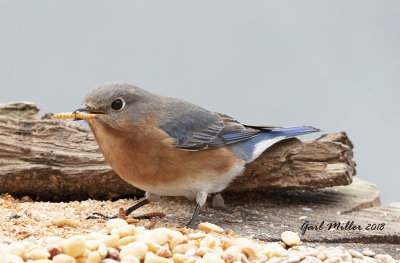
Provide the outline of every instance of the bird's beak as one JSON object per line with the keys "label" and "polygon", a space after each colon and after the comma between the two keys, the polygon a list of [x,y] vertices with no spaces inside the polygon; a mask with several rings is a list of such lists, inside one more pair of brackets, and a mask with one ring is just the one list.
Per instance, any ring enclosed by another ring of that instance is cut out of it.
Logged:
{"label": "bird's beak", "polygon": [[[80,108],[76,109],[73,113],[79,112],[86,113],[90,115],[96,115],[94,116],[106,114],[108,113],[100,110],[91,109],[85,106],[85,107]],[[81,118],[74,118],[74,122],[76,120],[84,120]]]}

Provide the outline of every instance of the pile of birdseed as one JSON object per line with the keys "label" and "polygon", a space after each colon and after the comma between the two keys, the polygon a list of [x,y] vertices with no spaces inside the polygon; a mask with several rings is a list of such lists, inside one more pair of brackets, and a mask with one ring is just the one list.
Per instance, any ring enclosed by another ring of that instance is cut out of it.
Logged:
{"label": "pile of birdseed", "polygon": [[[297,234],[289,231],[282,233],[282,243],[268,243],[238,236],[230,230],[225,230],[215,225],[208,223],[201,223],[198,230],[179,228],[180,224],[143,220],[130,224],[124,219],[120,218],[107,221],[95,220],[84,220],[85,216],[94,211],[99,211],[110,214],[117,207],[127,207],[134,201],[130,200],[120,200],[113,202],[88,201],[64,203],[33,202],[27,198],[16,200],[9,196],[1,196],[0,201],[1,220],[0,243],[0,262],[10,263],[27,262],[48,263],[53,262],[64,263],[79,263],[83,262],[92,263],[112,263],[117,262],[132,263],[173,262],[177,263],[248,262],[262,263],[267,262],[396,262],[390,255],[377,255],[369,250],[362,251],[348,250],[342,247],[321,247],[314,248],[301,245]],[[165,212],[168,207],[175,208],[172,204],[159,203]],[[153,205],[149,211],[141,210],[144,214],[158,209]],[[190,211],[186,217],[190,218]]]}

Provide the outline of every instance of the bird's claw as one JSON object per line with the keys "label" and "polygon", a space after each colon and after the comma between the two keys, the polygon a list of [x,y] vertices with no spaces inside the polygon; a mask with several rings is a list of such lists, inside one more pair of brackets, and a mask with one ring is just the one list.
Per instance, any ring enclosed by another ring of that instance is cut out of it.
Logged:
{"label": "bird's claw", "polygon": [[108,220],[119,217],[117,215],[113,216],[108,216],[101,213],[96,212],[95,211],[92,215],[87,217],[86,220],[93,219],[99,219]]}
{"label": "bird's claw", "polygon": [[[120,218],[124,219],[128,217],[125,216],[125,218],[120,217],[119,215],[109,216],[103,214],[101,213],[95,212],[90,216],[86,217],[86,220],[95,219],[99,219],[108,220],[116,218]],[[131,217],[133,219],[142,220],[146,220],[144,219],[150,220],[155,217],[154,216],[143,215],[139,216]]]}

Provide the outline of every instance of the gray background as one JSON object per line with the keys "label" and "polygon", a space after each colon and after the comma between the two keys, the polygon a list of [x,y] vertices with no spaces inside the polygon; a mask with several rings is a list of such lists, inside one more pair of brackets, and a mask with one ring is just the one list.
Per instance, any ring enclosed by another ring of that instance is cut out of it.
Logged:
{"label": "gray background", "polygon": [[35,102],[42,108],[42,113],[74,110],[91,87],[105,81],[125,81],[156,93],[182,98],[212,110],[226,113],[245,123],[290,126],[306,124],[321,128],[326,132],[346,131],[355,145],[355,159],[358,164],[358,177],[374,182],[381,190],[383,203],[400,201],[398,194],[400,182],[399,166],[400,60],[400,1],[214,1],[11,1],[0,1],[0,102],[27,100]]}

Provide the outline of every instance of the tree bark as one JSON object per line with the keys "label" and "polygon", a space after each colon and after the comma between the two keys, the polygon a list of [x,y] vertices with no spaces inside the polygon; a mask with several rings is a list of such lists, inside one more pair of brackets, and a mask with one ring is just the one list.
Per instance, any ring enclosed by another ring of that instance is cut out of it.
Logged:
{"label": "tree bark", "polygon": [[[29,103],[11,103],[0,105],[0,193],[7,193],[18,196],[27,195],[43,200],[80,200],[89,198],[102,199],[110,199],[134,195],[141,196],[143,192],[119,178],[108,165],[105,161],[99,149],[92,132],[79,123],[68,120],[51,120],[48,113],[40,119],[37,115],[38,109],[36,105]],[[352,149],[352,144],[345,132],[323,135],[317,140],[301,141],[295,138],[282,141],[267,149],[257,160],[247,165],[244,174],[236,179],[225,191],[238,192],[257,190],[274,191],[288,189],[314,189],[333,186],[350,184],[356,172]]]}

